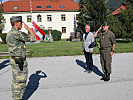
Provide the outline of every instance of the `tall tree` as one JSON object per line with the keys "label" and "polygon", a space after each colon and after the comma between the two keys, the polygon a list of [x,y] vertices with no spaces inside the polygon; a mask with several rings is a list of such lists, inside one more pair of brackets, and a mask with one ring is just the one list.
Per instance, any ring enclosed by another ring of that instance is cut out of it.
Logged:
{"label": "tall tree", "polygon": [[112,26],[110,27],[111,31],[113,31],[115,34],[116,38],[131,39],[133,40],[133,6],[132,2],[128,2],[130,3],[126,3],[124,5],[126,4],[126,9],[121,11],[118,15],[112,16],[114,15],[107,17],[107,22]]}
{"label": "tall tree", "polygon": [[85,2],[86,10],[87,8],[86,16],[88,16],[87,24],[88,22],[91,26],[91,30],[92,29],[91,31],[95,31],[99,28],[102,23],[106,20],[107,8],[105,2],[105,0],[86,0]]}
{"label": "tall tree", "polygon": [[82,35],[85,31],[86,20],[84,16],[86,11],[85,8],[84,4],[84,0],[80,0],[79,5],[79,12],[80,12],[78,16],[78,19],[77,26],[78,24],[77,31],[80,32],[80,36],[82,40]]}
{"label": "tall tree", "polygon": [[122,37],[127,38],[131,38],[133,41],[133,5],[132,4],[128,4],[125,10],[121,11],[119,15],[120,15],[120,20],[122,24],[123,28],[121,29],[123,34],[125,35]]}
{"label": "tall tree", "polygon": [[3,10],[3,4],[1,2],[0,7],[0,34],[4,28],[4,22],[5,20],[2,14]]}
{"label": "tall tree", "polygon": [[120,38],[125,35],[123,34],[121,28],[122,30],[122,24],[119,20],[119,17],[115,16],[111,15],[113,16],[108,16],[106,21],[108,22],[111,27],[110,26],[110,30],[114,33],[116,38]]}

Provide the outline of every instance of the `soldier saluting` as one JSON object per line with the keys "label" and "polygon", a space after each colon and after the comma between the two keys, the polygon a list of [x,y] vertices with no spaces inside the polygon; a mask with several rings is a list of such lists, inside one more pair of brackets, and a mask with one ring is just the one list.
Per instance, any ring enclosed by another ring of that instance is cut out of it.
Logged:
{"label": "soldier saluting", "polygon": [[[106,22],[104,22],[104,23],[95,33],[93,37],[96,38],[96,37],[99,38],[100,42],[100,60],[102,68],[104,75],[101,79],[101,80],[108,81],[110,80],[111,68],[112,58],[113,52],[114,54],[115,46],[116,42],[114,33],[110,31],[109,30],[109,24]],[[101,29],[103,32],[102,32],[98,34],[98,33]]]}
{"label": "soldier saluting", "polygon": [[[26,83],[28,74],[28,70],[27,66],[28,64],[26,60],[26,51],[25,42],[31,42],[36,40],[35,37],[34,33],[33,32],[26,24],[22,22],[22,17],[20,16],[15,16],[11,18],[10,19],[10,23],[11,21],[12,28],[8,33],[6,38],[8,49],[8,50],[10,57],[10,63],[12,67],[12,73],[13,77],[12,84],[12,96],[14,100],[22,100],[22,97],[24,93],[26,87]],[[23,32],[19,31],[20,29],[21,31],[22,25],[23,24],[25,29],[27,29],[30,33],[31,34],[27,34]]]}

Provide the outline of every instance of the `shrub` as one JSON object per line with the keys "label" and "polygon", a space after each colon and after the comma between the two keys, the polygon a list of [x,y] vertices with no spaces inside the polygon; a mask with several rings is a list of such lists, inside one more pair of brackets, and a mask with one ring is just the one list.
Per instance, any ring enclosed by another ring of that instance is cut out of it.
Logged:
{"label": "shrub", "polygon": [[51,34],[53,38],[54,41],[58,41],[62,39],[61,38],[62,33],[60,31],[56,30],[52,30]]}
{"label": "shrub", "polygon": [[50,32],[48,30],[44,30],[42,29],[45,34],[43,37],[43,41],[44,39],[46,34]]}
{"label": "shrub", "polygon": [[8,34],[4,33],[2,34],[0,34],[0,36],[4,44],[6,44],[6,35]]}

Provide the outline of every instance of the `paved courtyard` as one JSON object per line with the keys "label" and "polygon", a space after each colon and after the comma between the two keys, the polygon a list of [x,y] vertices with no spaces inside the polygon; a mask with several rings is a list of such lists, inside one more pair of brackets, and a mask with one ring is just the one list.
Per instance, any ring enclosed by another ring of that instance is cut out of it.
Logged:
{"label": "paved courtyard", "polygon": [[[92,73],[88,74],[84,72],[86,66],[85,65],[85,59],[83,55],[79,56],[68,56],[50,57],[28,58],[27,60],[29,65],[28,66],[29,73],[27,74],[29,75],[27,83],[27,88],[24,95],[25,99],[26,100],[132,100],[133,96],[133,53],[117,53],[113,55],[111,80],[109,82],[105,82],[99,79],[103,76],[102,70],[100,65],[99,56],[98,54],[94,54],[93,57],[94,62],[93,71]],[[12,100],[11,95],[11,90],[12,74],[11,67],[9,64],[9,60],[7,59],[0,59],[0,100]]]}

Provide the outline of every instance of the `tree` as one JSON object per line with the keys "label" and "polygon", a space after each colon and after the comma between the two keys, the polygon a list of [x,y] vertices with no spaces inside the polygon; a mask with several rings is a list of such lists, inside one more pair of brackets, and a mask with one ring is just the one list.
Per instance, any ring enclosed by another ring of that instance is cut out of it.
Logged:
{"label": "tree", "polygon": [[80,37],[82,40],[82,35],[85,31],[86,20],[84,16],[86,11],[85,8],[84,4],[84,0],[80,0],[79,5],[79,12],[80,12],[78,16],[78,23],[77,21],[78,28],[77,26],[77,31],[80,32]]}
{"label": "tree", "polygon": [[3,10],[3,4],[0,4],[0,33],[2,33],[2,31],[4,28],[4,22],[5,20],[2,14]]}
{"label": "tree", "polygon": [[120,15],[120,20],[122,24],[123,28],[121,29],[123,34],[124,34],[123,38],[129,38],[127,39],[131,38],[133,41],[133,5],[132,4],[128,4],[125,10],[121,11],[119,15]]}
{"label": "tree", "polygon": [[111,15],[113,16],[108,16],[106,21],[109,23],[110,28],[109,29],[114,33],[116,38],[120,38],[125,35],[122,34],[122,29],[121,31],[122,27],[122,23],[120,22],[118,17]]}
{"label": "tree", "polygon": [[131,39],[133,40],[133,6],[131,2],[126,5],[126,9],[125,10],[121,10],[121,12],[117,15],[113,16],[113,15],[108,17],[107,20],[107,21],[110,25],[111,26],[110,29],[112,31],[115,33],[116,38]]}
{"label": "tree", "polygon": [[133,3],[133,0],[123,0],[123,4],[124,3],[128,2]]}
{"label": "tree", "polygon": [[105,2],[105,0],[86,0],[85,3],[86,8],[87,12],[86,11],[86,16],[88,16],[87,23],[90,24],[91,27],[91,31],[96,31],[106,19],[107,9]]}

